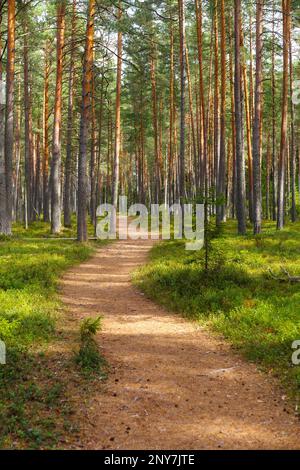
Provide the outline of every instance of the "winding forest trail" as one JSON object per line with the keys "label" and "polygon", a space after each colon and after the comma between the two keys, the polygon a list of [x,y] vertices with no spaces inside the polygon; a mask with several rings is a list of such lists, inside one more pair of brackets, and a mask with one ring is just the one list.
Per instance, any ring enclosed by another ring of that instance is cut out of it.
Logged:
{"label": "winding forest trail", "polygon": [[254,365],[247,362],[233,352],[228,344],[195,324],[166,311],[143,296],[131,283],[131,274],[140,265],[146,262],[148,252],[154,242],[142,240],[120,240],[97,251],[93,258],[68,272],[63,281],[63,300],[67,304],[70,315],[77,319],[100,314],[104,316],[103,329],[99,335],[99,344],[111,368],[108,380],[87,397],[82,396],[78,409],[82,430],[77,444],[78,448],[93,449],[252,449],[286,449],[299,448],[299,421],[286,405],[276,381],[258,371]]}

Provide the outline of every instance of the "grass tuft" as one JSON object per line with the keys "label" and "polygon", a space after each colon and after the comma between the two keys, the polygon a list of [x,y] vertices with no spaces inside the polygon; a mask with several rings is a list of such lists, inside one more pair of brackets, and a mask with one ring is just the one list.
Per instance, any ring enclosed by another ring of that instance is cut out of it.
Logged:
{"label": "grass tuft", "polygon": [[95,338],[97,333],[101,328],[101,316],[96,318],[87,318],[83,320],[80,326],[80,339],[81,343],[79,351],[75,355],[75,361],[77,365],[79,365],[84,375],[87,376],[91,375],[92,376],[96,374],[102,378],[106,378],[106,371],[107,365],[105,360],[100,353],[98,345]]}

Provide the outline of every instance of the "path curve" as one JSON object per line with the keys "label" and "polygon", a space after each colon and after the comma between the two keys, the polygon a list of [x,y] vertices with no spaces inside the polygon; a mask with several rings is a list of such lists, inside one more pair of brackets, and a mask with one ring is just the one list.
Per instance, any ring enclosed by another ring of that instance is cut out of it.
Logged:
{"label": "path curve", "polygon": [[99,336],[99,344],[112,369],[107,382],[99,387],[92,396],[84,397],[80,406],[81,434],[77,444],[79,448],[92,449],[262,449],[299,449],[299,421],[287,406],[276,382],[268,376],[259,372],[254,365],[247,362],[233,352],[228,344],[208,331],[171,313],[167,312],[146,298],[131,283],[132,272],[147,260],[147,256],[153,242],[144,240],[120,240],[98,250],[92,259],[69,271],[64,278],[62,297],[74,319],[100,314],[104,316],[103,329]]}

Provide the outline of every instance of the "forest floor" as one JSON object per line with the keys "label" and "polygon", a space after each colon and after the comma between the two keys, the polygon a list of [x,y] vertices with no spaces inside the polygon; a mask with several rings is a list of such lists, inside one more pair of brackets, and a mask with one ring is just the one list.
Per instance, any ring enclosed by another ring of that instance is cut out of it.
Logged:
{"label": "forest floor", "polygon": [[50,227],[48,223],[36,222],[26,231],[21,224],[14,225],[14,236],[0,238],[0,339],[6,343],[6,365],[0,364],[0,448],[20,449],[55,448],[64,442],[65,434],[75,433],[76,429],[69,419],[73,412],[65,393],[65,382],[76,381],[80,375],[80,384],[83,389],[90,381],[82,381],[80,369],[74,360],[74,352],[80,343],[78,324],[70,343],[69,332],[64,330],[64,311],[57,294],[58,280],[67,269],[89,258],[97,247],[102,246],[103,242],[97,242],[81,245],[67,238],[76,236],[75,229],[64,229],[60,238],[49,238]]}
{"label": "forest floor", "polygon": [[99,250],[89,261],[69,270],[63,279],[61,297],[68,309],[63,328],[71,333],[85,317],[103,315],[103,328],[96,338],[102,353],[108,362],[110,370],[106,381],[95,379],[87,389],[80,387],[80,380],[67,382],[67,395],[71,398],[75,412],[72,420],[80,424],[80,428],[70,441],[60,442],[62,448],[108,449],[299,449],[299,420],[276,379],[258,370],[256,365],[245,360],[220,336],[213,333],[197,322],[189,321],[157,305],[140,292],[132,282],[133,271],[147,262],[153,242],[145,240],[119,240]]}

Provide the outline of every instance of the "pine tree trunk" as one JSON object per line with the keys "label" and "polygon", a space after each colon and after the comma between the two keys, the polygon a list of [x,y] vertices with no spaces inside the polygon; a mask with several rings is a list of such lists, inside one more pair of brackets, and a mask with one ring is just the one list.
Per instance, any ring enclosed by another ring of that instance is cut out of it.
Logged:
{"label": "pine tree trunk", "polygon": [[49,80],[50,70],[49,51],[50,45],[48,41],[47,41],[45,49],[45,55],[44,78],[44,94],[43,117],[43,216],[44,222],[50,222],[49,203],[49,149]]}
{"label": "pine tree trunk", "polygon": [[283,68],[282,91],[282,107],[281,130],[280,152],[279,159],[279,172],[278,195],[277,229],[281,230],[284,226],[285,218],[285,175],[287,156],[287,146],[288,148],[287,133],[288,96],[289,86],[288,78],[289,68],[289,36],[290,12],[291,0],[282,0],[283,28]]}
{"label": "pine tree trunk", "polygon": [[263,29],[263,12],[264,0],[257,0],[256,7],[256,66],[255,89],[255,102],[253,128],[253,205],[253,222],[254,234],[258,234],[261,232],[262,224],[262,200],[261,177],[261,137],[260,137],[262,113],[262,53],[263,43],[262,39]]}
{"label": "pine tree trunk", "polygon": [[198,52],[199,74],[199,96],[201,112],[202,123],[203,141],[203,160],[201,180],[201,187],[204,188],[205,196],[208,191],[208,150],[207,133],[206,110],[204,92],[203,65],[203,49],[202,26],[202,4],[201,0],[195,0],[196,13],[197,31],[197,46]]}
{"label": "pine tree trunk", "polygon": [[217,225],[218,225],[226,221],[225,201],[226,197],[226,77],[226,37],[225,14],[225,1],[221,0],[221,98],[220,121],[220,155],[217,191],[217,197],[223,201],[219,202],[217,208]]}
{"label": "pine tree trunk", "polygon": [[[36,169],[35,176],[35,204],[34,204],[37,214],[39,220],[40,218],[42,204],[41,201],[41,165],[40,144],[40,134],[38,131],[35,136],[35,152],[36,160],[35,165]],[[38,123],[38,128],[39,126],[39,121]]]}
{"label": "pine tree trunk", "polygon": [[24,137],[25,143],[25,171],[26,197],[26,218],[28,224],[33,220],[33,200],[32,167],[32,161],[33,157],[32,152],[32,141],[30,117],[31,114],[30,109],[31,104],[30,100],[29,79],[28,47],[28,30],[27,21],[25,17],[24,22],[24,46],[23,50],[24,74],[24,99],[25,117],[24,121],[25,127]]}
{"label": "pine tree trunk", "polygon": [[170,24],[170,53],[169,86],[169,141],[169,155],[168,166],[169,174],[168,178],[169,198],[169,204],[172,204],[174,201],[174,177],[173,173],[174,159],[174,39],[173,24],[171,19]]}
{"label": "pine tree trunk", "polygon": [[245,165],[243,151],[242,124],[242,110],[241,87],[241,18],[241,0],[234,0],[234,11],[235,33],[235,81],[234,85],[235,107],[236,147],[236,207],[238,223],[238,233],[242,235],[246,233],[245,195]]}
{"label": "pine tree trunk", "polygon": [[232,192],[230,195],[230,202],[229,207],[231,208],[230,215],[233,219],[235,214],[236,190],[236,137],[235,114],[235,106],[234,89],[233,68],[232,39],[232,31],[230,31],[229,57],[229,63],[230,83],[231,121],[231,130],[232,152],[232,163],[231,167],[232,173],[231,172],[232,184]]}
{"label": "pine tree trunk", "polygon": [[140,146],[141,150],[140,169],[140,179],[141,191],[140,202],[144,204],[146,203],[147,196],[147,192],[145,184],[146,179],[145,176],[145,146],[144,123],[144,100],[143,91],[141,88],[140,103],[141,107],[140,116]]}
{"label": "pine tree trunk", "polygon": [[[94,73],[92,73],[92,81],[91,104],[91,138],[90,161],[90,189],[91,187],[90,194],[90,214],[91,222],[95,228],[96,222],[96,126],[95,103],[95,80]],[[93,59],[94,62],[94,56]]]}
{"label": "pine tree trunk", "polygon": [[193,154],[193,160],[195,176],[194,188],[197,195],[198,191],[198,184],[199,176],[198,178],[199,167],[199,163],[197,149],[196,138],[195,121],[193,109],[192,86],[191,81],[191,77],[189,61],[189,57],[187,45],[185,45],[186,60],[187,80],[188,84],[189,104],[190,111],[191,129],[192,144]]}
{"label": "pine tree trunk", "polygon": [[[5,106],[4,91],[3,87],[0,91],[1,92],[0,99],[0,234],[9,235],[10,233],[10,227],[9,222],[7,216],[6,204],[7,200],[6,195],[6,189],[5,166],[5,153],[4,149],[5,135]],[[0,75],[1,87],[3,78],[2,71],[2,55],[3,51],[2,46],[1,30],[0,33]],[[0,11],[0,26],[2,23],[2,11]]]}
{"label": "pine tree trunk", "polygon": [[249,105],[250,113],[251,123],[253,123],[254,113],[254,86],[253,81],[254,83],[253,76],[253,49],[252,42],[253,44],[252,35],[252,27],[253,25],[251,13],[250,14],[250,22],[249,43],[250,52],[249,57],[249,89],[250,87],[249,96],[250,100],[249,101]]}
{"label": "pine tree trunk", "polygon": [[66,149],[65,176],[64,201],[64,227],[71,227],[71,202],[72,180],[73,150],[72,149],[73,124],[74,114],[74,68],[75,64],[74,61],[75,49],[76,17],[76,0],[73,0],[72,21],[71,46],[69,76],[68,91],[68,107]]}
{"label": "pine tree trunk", "polygon": [[[100,103],[98,123],[98,154],[97,163],[96,182],[95,205],[95,211],[94,218],[96,222],[96,212],[97,206],[101,201],[101,186],[100,182],[101,176],[101,164],[102,144],[103,122],[103,105],[104,83],[104,78],[102,75],[101,79],[100,98]],[[95,227],[96,230],[96,224]]]}
{"label": "pine tree trunk", "polygon": [[155,179],[154,184],[155,192],[155,203],[159,203],[160,197],[160,185],[159,162],[158,135],[158,129],[157,106],[157,100],[156,77],[156,52],[153,43],[151,43],[150,60],[150,76],[151,82],[152,104],[152,115],[154,138],[154,171]]}
{"label": "pine tree trunk", "polygon": [[[114,160],[113,190],[113,204],[116,209],[118,204],[119,185],[120,163],[121,134],[121,91],[122,69],[122,33],[120,29],[118,32],[118,46],[117,50],[118,55],[117,60],[117,72],[116,95],[116,103],[115,114],[116,118],[115,125],[115,137]],[[121,17],[122,15],[121,0],[119,0],[118,11],[118,21],[120,24]]]}
{"label": "pine tree trunk", "polygon": [[65,16],[66,4],[65,0],[63,0],[57,3],[57,50],[56,83],[54,113],[53,147],[52,151],[51,172],[51,230],[52,234],[56,234],[60,232],[61,226],[61,130],[62,108],[62,84],[63,62],[64,32],[65,34]]}
{"label": "pine tree trunk", "polygon": [[6,102],[5,137],[5,168],[6,176],[7,222],[9,225],[8,231],[11,232],[13,201],[13,166],[14,144],[14,80],[15,58],[15,0],[8,0],[8,22],[7,45],[7,56],[6,79]]}
{"label": "pine tree trunk", "polygon": [[[213,130],[214,142],[213,146],[214,146],[213,152],[214,156],[214,170],[212,186],[213,186],[215,195],[219,192],[218,184],[219,180],[219,151],[220,147],[219,132],[219,51],[218,10],[218,0],[215,0],[214,3],[214,66],[214,112],[213,110],[214,118],[214,123]],[[216,200],[216,207],[218,203]]]}
{"label": "pine tree trunk", "polygon": [[21,195],[20,186],[20,175],[21,169],[20,171],[21,157],[21,127],[22,123],[21,104],[21,81],[19,76],[18,85],[18,102],[16,118],[15,144],[15,159],[16,163],[14,183],[14,191],[13,196],[14,220],[18,221],[18,214],[19,200]]}
{"label": "pine tree trunk", "polygon": [[180,46],[180,142],[179,165],[179,197],[181,205],[185,204],[184,203],[185,193],[185,96],[186,74],[185,42],[185,0],[178,0],[179,24]]}
{"label": "pine tree trunk", "polygon": [[266,199],[265,197],[266,203],[266,219],[268,220],[270,217],[270,179],[271,159],[270,139],[270,133],[268,133],[267,144],[266,168]]}
{"label": "pine tree trunk", "polygon": [[297,217],[296,202],[296,150],[295,127],[295,112],[293,98],[293,77],[294,73],[293,66],[292,49],[291,26],[291,19],[289,16],[289,37],[289,54],[290,76],[290,120],[291,132],[290,137],[291,141],[290,152],[290,167],[291,189],[291,207],[290,209],[292,222],[296,222]]}
{"label": "pine tree trunk", "polygon": [[78,212],[77,229],[77,233],[78,241],[83,242],[87,241],[88,237],[87,228],[87,162],[88,140],[89,127],[92,85],[93,52],[94,40],[94,30],[95,0],[89,0],[85,47],[83,73],[82,90],[81,116],[80,123],[79,150],[78,173],[78,184],[77,207]]}
{"label": "pine tree trunk", "polygon": [[252,153],[251,130],[251,117],[249,97],[248,90],[247,75],[246,66],[244,62],[243,67],[244,94],[245,107],[246,127],[247,142],[248,162],[248,171],[249,189],[248,193],[249,195],[248,200],[249,198],[249,216],[251,223],[253,220],[253,162]]}
{"label": "pine tree trunk", "polygon": [[272,198],[273,208],[272,215],[273,221],[277,221],[277,211],[278,189],[278,161],[276,151],[276,112],[275,108],[276,92],[275,66],[275,0],[273,0],[272,11],[272,58],[271,75],[272,97],[272,180],[273,200]]}

